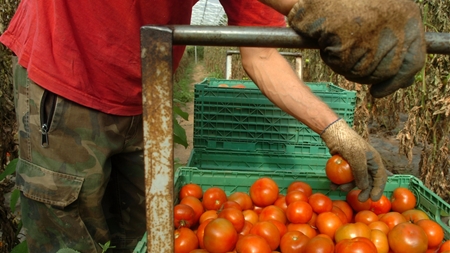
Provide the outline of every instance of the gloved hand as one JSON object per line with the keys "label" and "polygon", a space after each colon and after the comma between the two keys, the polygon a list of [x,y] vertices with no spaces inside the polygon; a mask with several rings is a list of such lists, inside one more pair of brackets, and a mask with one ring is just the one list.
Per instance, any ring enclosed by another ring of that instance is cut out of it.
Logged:
{"label": "gloved hand", "polygon": [[423,27],[419,7],[411,0],[310,0],[300,0],[293,7],[288,16],[290,26],[304,37],[317,39],[319,44],[321,57],[326,64],[335,72],[342,75],[348,80],[364,84],[371,84],[370,93],[377,98],[386,96],[401,88],[409,87],[414,81],[414,75],[424,66],[426,53],[426,46]]}
{"label": "gloved hand", "polygon": [[[352,170],[354,178],[354,182],[361,192],[357,198],[361,201],[366,201],[369,197],[375,201],[379,200],[382,196],[387,179],[387,174],[380,155],[374,148],[352,129],[343,119],[338,119],[329,125],[321,134],[321,138],[329,149],[331,154],[340,154],[349,164]],[[347,188],[351,185],[343,185],[343,190],[348,191],[352,188]]]}

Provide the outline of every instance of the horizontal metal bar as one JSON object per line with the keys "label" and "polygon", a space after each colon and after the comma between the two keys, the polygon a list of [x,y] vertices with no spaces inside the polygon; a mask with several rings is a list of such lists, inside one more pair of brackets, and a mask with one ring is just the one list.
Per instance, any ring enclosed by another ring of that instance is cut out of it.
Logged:
{"label": "horizontal metal bar", "polygon": [[[318,43],[314,40],[302,37],[290,28],[264,27],[249,27],[227,26],[201,26],[178,25],[170,27],[173,29],[173,41],[174,45],[188,45],[211,46],[235,46],[291,48],[312,49],[318,49]],[[427,32],[425,35],[427,46],[427,52],[434,54],[450,54],[450,33],[435,33]]]}
{"label": "horizontal metal bar", "polygon": [[[281,51],[280,53],[279,51],[280,55],[287,56],[300,57],[303,55],[299,52],[285,52]],[[236,50],[227,50],[226,54],[229,55],[233,55],[240,54],[240,51]]]}

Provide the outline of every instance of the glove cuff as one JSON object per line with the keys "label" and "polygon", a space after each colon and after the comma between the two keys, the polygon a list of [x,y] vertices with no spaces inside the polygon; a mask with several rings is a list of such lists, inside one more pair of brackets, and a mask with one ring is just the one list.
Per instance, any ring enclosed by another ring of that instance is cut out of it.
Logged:
{"label": "glove cuff", "polygon": [[339,118],[334,121],[331,123],[326,127],[325,126],[325,130],[324,128],[320,134],[321,137],[324,133],[325,133],[328,128],[329,128],[334,124],[343,119],[339,117]]}

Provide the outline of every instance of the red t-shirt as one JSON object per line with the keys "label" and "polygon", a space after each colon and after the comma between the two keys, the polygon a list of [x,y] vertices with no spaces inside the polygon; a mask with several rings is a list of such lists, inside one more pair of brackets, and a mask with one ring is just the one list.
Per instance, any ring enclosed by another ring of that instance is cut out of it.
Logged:
{"label": "red t-shirt", "polygon": [[[193,6],[198,0],[171,1],[165,0],[138,0],[134,1],[124,0],[105,1],[101,0],[64,1],[56,0],[22,0],[8,28],[0,38],[0,42],[7,46],[18,56],[20,64],[27,69],[29,78],[41,86],[63,97],[88,107],[112,114],[128,116],[142,114],[140,44],[140,27],[149,24],[169,25],[174,24],[189,24]],[[229,20],[229,25],[256,26],[285,26],[284,17],[256,0],[221,0]],[[174,49],[174,70],[178,65],[184,50],[184,46],[179,46]]]}

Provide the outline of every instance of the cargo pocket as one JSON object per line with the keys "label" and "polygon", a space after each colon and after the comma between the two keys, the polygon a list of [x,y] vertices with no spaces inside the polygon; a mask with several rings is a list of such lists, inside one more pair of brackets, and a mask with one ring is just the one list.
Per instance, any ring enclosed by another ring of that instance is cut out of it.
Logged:
{"label": "cargo pocket", "polygon": [[83,183],[84,179],[81,177],[55,172],[49,170],[26,161],[22,159],[19,159],[16,170],[16,186],[23,192],[24,196],[30,199],[54,206],[61,208],[65,207],[77,200]]}

